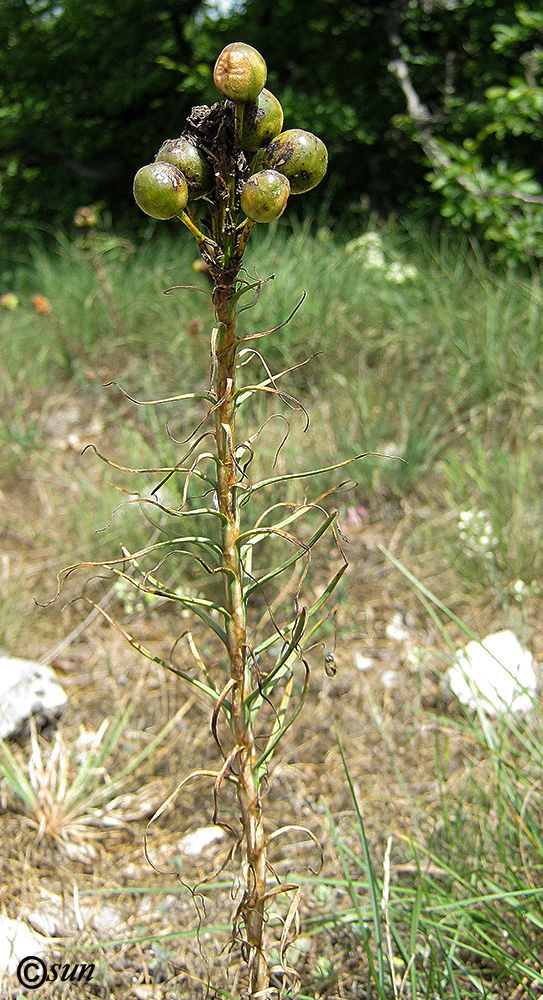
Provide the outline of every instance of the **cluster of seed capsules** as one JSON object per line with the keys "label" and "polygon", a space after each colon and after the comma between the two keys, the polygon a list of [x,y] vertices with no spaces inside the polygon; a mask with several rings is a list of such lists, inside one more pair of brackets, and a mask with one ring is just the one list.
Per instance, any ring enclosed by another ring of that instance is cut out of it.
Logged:
{"label": "cluster of seed capsules", "polygon": [[[243,106],[243,114],[238,117],[240,145],[248,160],[252,158],[251,172],[244,183],[241,193],[241,209],[253,223],[269,223],[279,218],[285,209],[290,194],[302,194],[314,188],[323,178],[327,168],[327,151],[323,142],[310,132],[295,128],[283,132],[283,110],[277,98],[265,88],[267,70],[264,58],[254,47],[242,42],[235,42],[226,46],[218,57],[214,69],[214,81],[220,93],[238,107]],[[154,219],[168,220],[183,213],[188,203],[210,194],[214,185],[214,174],[211,164],[202,151],[188,138],[182,136],[163,144],[153,163],[140,168],[134,180],[134,197],[139,207]]]}

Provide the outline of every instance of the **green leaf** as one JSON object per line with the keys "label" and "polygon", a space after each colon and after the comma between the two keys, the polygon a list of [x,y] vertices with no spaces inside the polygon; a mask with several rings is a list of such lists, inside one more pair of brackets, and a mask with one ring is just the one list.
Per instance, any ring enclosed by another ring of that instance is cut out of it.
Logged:
{"label": "green leaf", "polygon": [[383,948],[378,896],[379,887],[373,869],[363,820],[358,800],[348,768],[344,752],[338,735],[336,733],[338,746],[356,814],[358,829],[368,880],[375,939],[378,961],[379,980],[378,984],[380,992],[384,990],[384,969]]}
{"label": "green leaf", "polygon": [[0,772],[5,778],[14,792],[23,803],[29,812],[35,812],[37,800],[35,793],[24,772],[4,741],[0,739]]}
{"label": "green leaf", "polygon": [[[295,480],[317,476],[337,469],[348,465],[355,461],[376,454],[369,452],[365,452],[343,461],[329,466],[318,469],[295,474],[290,474],[273,477],[259,482],[251,486],[250,493],[251,494],[262,488],[291,480]],[[248,497],[243,499],[243,503],[247,501]]]}
{"label": "green leaf", "polygon": [[328,515],[320,527],[306,544],[306,547],[301,549],[278,566],[274,568],[253,584],[244,592],[244,600],[247,600],[251,593],[258,587],[281,574],[285,570],[301,558],[307,551],[311,549],[316,542],[324,533],[332,522],[337,516],[337,511],[333,511],[330,515]]}
{"label": "green leaf", "polygon": [[287,722],[284,721],[288,707],[288,702],[275,721],[273,729],[265,749],[258,761],[255,768],[255,779],[259,785],[268,768],[276,746],[301,712],[306,699],[309,686],[309,669],[306,665],[306,672],[303,690],[299,701],[295,711]]}

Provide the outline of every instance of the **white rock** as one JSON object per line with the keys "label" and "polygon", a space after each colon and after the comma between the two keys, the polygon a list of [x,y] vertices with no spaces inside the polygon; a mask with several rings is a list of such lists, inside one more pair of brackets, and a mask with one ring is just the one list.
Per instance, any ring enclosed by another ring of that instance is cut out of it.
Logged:
{"label": "white rock", "polygon": [[375,666],[375,661],[369,657],[359,653],[355,653],[355,664],[357,669],[362,672],[366,671],[370,669]]}
{"label": "white rock", "polygon": [[93,928],[101,937],[109,937],[120,933],[126,929],[126,922],[121,911],[115,906],[107,903],[102,905],[87,906],[81,907],[82,914],[85,921],[90,920]]}
{"label": "white rock", "polygon": [[452,691],[463,704],[473,709],[482,709],[489,717],[504,713],[522,713],[530,710],[536,690],[536,679],[531,652],[523,648],[512,631],[504,630],[488,635],[481,643],[474,641],[468,643],[464,650],[457,651],[457,662],[447,673],[447,678]]}
{"label": "white rock", "polygon": [[156,984],[142,984],[137,986],[133,986],[132,989],[133,995],[136,1000],[161,1000],[163,993],[160,986]]}
{"label": "white rock", "polygon": [[381,682],[386,690],[391,690],[397,685],[399,678],[399,673],[396,671],[391,669],[383,672],[381,676]]}
{"label": "white rock", "polygon": [[50,938],[66,936],[73,925],[64,911],[61,898],[57,901],[52,900],[41,903],[32,909],[25,912],[25,917],[33,929],[39,933]]}
{"label": "white rock", "polygon": [[397,612],[393,616],[391,622],[388,623],[385,630],[386,637],[392,640],[400,642],[405,641],[410,638],[410,633],[406,626],[404,619],[401,613]]}
{"label": "white rock", "polygon": [[60,896],[42,891],[43,900],[33,909],[25,911],[24,915],[30,926],[48,938],[72,936],[75,929],[81,930],[90,927],[102,937],[109,937],[126,929],[126,922],[122,913],[116,906],[98,901],[80,904],[76,912],[71,902],[64,903]]}
{"label": "white rock", "polygon": [[215,826],[210,826],[201,828],[187,835],[179,842],[177,850],[184,855],[196,856],[208,847],[217,841],[223,839],[224,835],[224,831],[219,827]]}
{"label": "white rock", "polygon": [[16,733],[31,715],[38,714],[55,717],[61,714],[67,703],[67,696],[50,667],[22,659],[5,656],[0,656],[0,738],[4,739]]}
{"label": "white rock", "polygon": [[5,916],[0,915],[0,982],[3,975],[15,975],[20,960],[28,956],[41,956],[46,952],[47,939],[34,932],[22,920],[13,920]]}

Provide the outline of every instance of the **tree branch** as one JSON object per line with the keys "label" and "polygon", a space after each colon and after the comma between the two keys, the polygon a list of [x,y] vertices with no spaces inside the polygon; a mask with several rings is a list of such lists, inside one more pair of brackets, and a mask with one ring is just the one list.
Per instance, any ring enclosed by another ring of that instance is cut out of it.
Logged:
{"label": "tree branch", "polygon": [[[434,169],[438,172],[450,169],[454,165],[453,161],[443,150],[430,129],[432,118],[430,111],[421,100],[413,85],[407,63],[401,55],[401,41],[397,33],[391,32],[390,41],[397,54],[396,58],[387,65],[389,69],[397,79],[406,99],[408,114],[415,127],[418,139],[423,150]],[[475,197],[496,197],[528,204],[543,205],[543,196],[525,194],[520,191],[495,189],[490,190],[480,181],[457,175],[455,179],[459,186]]]}

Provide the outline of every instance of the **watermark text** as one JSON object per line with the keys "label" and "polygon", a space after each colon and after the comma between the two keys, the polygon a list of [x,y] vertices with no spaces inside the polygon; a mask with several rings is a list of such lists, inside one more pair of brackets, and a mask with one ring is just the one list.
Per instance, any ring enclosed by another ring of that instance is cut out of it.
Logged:
{"label": "watermark text", "polygon": [[90,982],[94,973],[94,963],[71,964],[53,963],[49,965],[39,956],[27,956],[18,963],[16,975],[20,985],[30,989],[37,989],[47,982],[79,982],[83,981]]}

